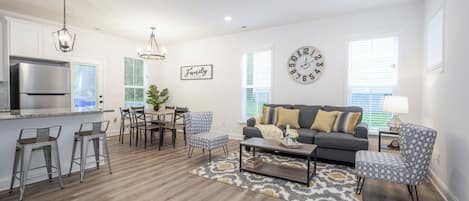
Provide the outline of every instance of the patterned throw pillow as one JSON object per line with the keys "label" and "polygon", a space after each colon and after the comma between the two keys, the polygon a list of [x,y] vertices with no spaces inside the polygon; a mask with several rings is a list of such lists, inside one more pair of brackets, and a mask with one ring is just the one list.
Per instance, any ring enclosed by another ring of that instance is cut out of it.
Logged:
{"label": "patterned throw pillow", "polygon": [[299,121],[299,116],[300,110],[298,109],[290,109],[278,108],[278,120],[276,124],[277,127],[283,127],[287,125],[290,125],[290,127],[295,129],[300,128]]}
{"label": "patterned throw pillow", "polygon": [[321,110],[318,110],[318,112],[313,123],[311,127],[311,129],[316,130],[323,132],[330,133],[334,124],[335,121],[338,113],[337,111],[333,111],[329,112]]}
{"label": "patterned throw pillow", "polygon": [[281,108],[279,107],[273,107],[263,106],[262,109],[261,124],[277,124],[278,116],[278,108]]}
{"label": "patterned throw pillow", "polygon": [[359,112],[338,112],[338,114],[336,120],[332,129],[333,132],[341,132],[350,134],[354,135],[356,126],[361,115],[361,113]]}
{"label": "patterned throw pillow", "polygon": [[273,107],[263,106],[261,119],[260,120],[260,124],[276,124],[278,119],[278,108],[281,108],[279,107]]}

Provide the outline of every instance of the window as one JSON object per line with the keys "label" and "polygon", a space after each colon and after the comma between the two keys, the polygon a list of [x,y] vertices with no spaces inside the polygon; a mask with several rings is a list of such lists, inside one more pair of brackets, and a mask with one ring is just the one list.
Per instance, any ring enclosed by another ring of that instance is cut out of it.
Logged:
{"label": "window", "polygon": [[126,57],[125,60],[125,74],[124,72],[125,78],[124,84],[125,92],[125,107],[136,106],[144,106],[145,102],[144,101],[144,65],[143,60],[135,59]]}
{"label": "window", "polygon": [[97,104],[96,105],[97,98],[96,94],[97,86],[97,69],[96,65],[78,64],[73,64],[73,102],[75,108],[96,108]]}
{"label": "window", "polygon": [[392,114],[384,112],[382,107],[385,96],[392,95],[393,91],[397,84],[398,43],[398,37],[387,37],[368,40],[353,41],[349,43],[349,49],[348,56],[349,64],[348,68],[349,72],[348,78],[349,98],[349,104],[359,106],[363,108],[363,122],[368,124],[369,128],[373,130],[386,127],[392,116]]}
{"label": "window", "polygon": [[257,51],[245,53],[243,56],[243,80],[242,84],[243,92],[243,110],[242,108],[243,121],[251,117],[257,116],[261,114],[263,104],[270,103],[271,93],[271,78],[272,58],[272,54],[271,50],[264,50],[262,51]]}

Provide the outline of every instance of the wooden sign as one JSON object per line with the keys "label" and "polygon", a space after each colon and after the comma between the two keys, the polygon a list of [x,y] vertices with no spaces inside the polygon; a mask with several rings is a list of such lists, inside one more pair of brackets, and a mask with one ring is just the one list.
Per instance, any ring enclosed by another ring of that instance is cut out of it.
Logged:
{"label": "wooden sign", "polygon": [[200,65],[186,66],[181,66],[180,71],[180,79],[183,80],[208,80],[213,79],[213,64],[208,64],[204,65]]}

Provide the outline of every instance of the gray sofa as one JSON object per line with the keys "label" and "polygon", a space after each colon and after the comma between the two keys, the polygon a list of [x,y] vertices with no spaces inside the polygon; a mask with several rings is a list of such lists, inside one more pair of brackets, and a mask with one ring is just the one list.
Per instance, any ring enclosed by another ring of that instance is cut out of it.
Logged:
{"label": "gray sofa", "polygon": [[[356,128],[356,132],[355,136],[344,133],[325,133],[312,130],[310,128],[314,120],[319,109],[326,111],[339,111],[358,112],[362,113],[362,108],[353,106],[332,106],[324,105],[326,106],[312,105],[292,105],[266,104],[266,106],[281,106],[287,109],[300,109],[299,120],[299,124],[301,128],[297,129],[299,134],[298,141],[302,143],[315,144],[318,146],[317,153],[318,158],[355,164],[355,155],[358,150],[368,150],[368,128],[366,124],[361,123],[362,117],[360,116],[359,122]],[[247,120],[247,126],[243,128],[243,134],[245,139],[253,137],[262,137],[260,130],[258,128],[254,127],[256,123],[255,118],[251,118]]]}

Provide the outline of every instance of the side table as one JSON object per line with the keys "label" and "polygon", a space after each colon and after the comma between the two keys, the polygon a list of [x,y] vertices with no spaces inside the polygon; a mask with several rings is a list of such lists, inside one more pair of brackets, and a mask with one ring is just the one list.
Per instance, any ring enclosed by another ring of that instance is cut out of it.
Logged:
{"label": "side table", "polygon": [[394,138],[399,138],[399,132],[393,131],[388,130],[390,129],[381,129],[379,130],[378,143],[378,151],[381,152],[381,149],[385,149],[397,151],[401,150],[398,148],[389,148],[387,144],[382,144],[381,141],[382,136],[384,136]]}

